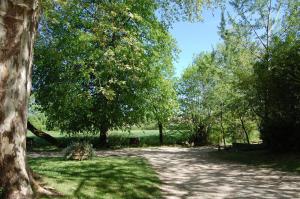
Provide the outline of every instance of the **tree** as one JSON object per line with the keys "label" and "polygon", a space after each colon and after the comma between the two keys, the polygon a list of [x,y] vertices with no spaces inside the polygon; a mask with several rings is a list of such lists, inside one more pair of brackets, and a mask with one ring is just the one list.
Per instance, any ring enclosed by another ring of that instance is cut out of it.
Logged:
{"label": "tree", "polygon": [[[267,89],[268,93],[269,114],[267,119],[263,118],[262,121],[262,127],[261,132],[262,138],[267,146],[274,150],[299,150],[300,146],[298,141],[300,138],[300,128],[299,124],[300,118],[299,101],[300,91],[299,76],[300,69],[298,64],[300,60],[299,51],[300,43],[299,39],[293,34],[282,40],[278,37],[270,48],[269,56],[269,60],[264,59],[256,63],[255,68],[256,91],[258,96],[263,94]],[[262,111],[264,106],[257,106],[257,111]],[[266,102],[262,101],[261,103],[265,104]]]}
{"label": "tree", "polygon": [[36,128],[29,120],[27,123],[27,129],[29,130],[35,135],[40,138],[45,140],[51,144],[55,146],[59,147],[63,146],[61,144],[56,138],[45,132]]}
{"label": "tree", "polygon": [[212,115],[212,94],[218,79],[218,69],[215,65],[214,59],[214,55],[210,53],[206,54],[200,54],[194,61],[192,65],[187,68],[184,72],[180,81],[178,90],[179,94],[180,108],[183,115],[189,122],[194,135],[193,142],[194,140],[195,145],[204,145],[208,143],[208,136],[211,129]]}
{"label": "tree", "polygon": [[256,123],[255,118],[255,114],[249,102],[253,97],[253,80],[253,66],[257,58],[258,50],[255,43],[250,40],[246,37],[241,37],[244,33],[244,29],[233,24],[232,26],[227,26],[225,15],[223,9],[221,17],[221,21],[219,29],[219,33],[224,43],[218,46],[217,53],[218,65],[222,66],[223,70],[223,79],[230,87],[226,95],[227,97],[227,102],[226,106],[228,111],[231,113],[231,117],[235,124],[235,128],[240,126],[244,134],[246,142],[250,144],[249,126],[252,126]]}
{"label": "tree", "polygon": [[[156,74],[160,74],[166,65],[172,60],[174,44],[166,29],[162,26],[155,16],[155,5],[150,1],[146,1],[132,4],[131,2],[117,2],[96,3],[76,1],[71,1],[67,4],[59,7],[59,11],[52,9],[45,14],[46,18],[41,22],[46,24],[40,33],[36,48],[34,79],[35,97],[45,110],[49,122],[67,132],[79,132],[84,131],[95,132],[100,131],[100,142],[103,146],[107,141],[107,131],[112,128],[123,128],[140,122],[145,119],[147,93],[153,86],[153,78],[157,78]],[[69,21],[67,26],[62,25]],[[75,13],[73,7],[77,8]],[[54,99],[49,102],[49,98]]]}
{"label": "tree", "polygon": [[38,184],[33,177],[32,172],[26,163],[26,144],[27,122],[27,109],[31,88],[31,74],[32,68],[33,48],[36,32],[39,16],[40,5],[38,1],[34,0],[22,1],[14,1],[6,0],[1,2],[1,11],[0,18],[2,22],[0,25],[0,44],[1,48],[0,57],[0,186],[4,188],[4,192],[1,197],[5,199],[25,199],[33,197],[33,190],[35,194],[55,195],[55,193],[47,190]]}
{"label": "tree", "polygon": [[6,199],[16,199],[31,198],[33,194],[30,177],[26,163],[26,143],[27,121],[27,106],[31,88],[31,73],[33,50],[33,45],[36,33],[36,27],[38,22],[39,10],[39,6],[38,1],[34,0],[26,1],[17,1],[3,0],[0,7],[1,11],[0,18],[2,23],[0,25],[0,43],[1,47],[0,58],[0,182],[5,191],[3,197]]}
{"label": "tree", "polygon": [[181,105],[181,110],[184,115],[190,117],[190,122],[194,125],[193,132],[201,132],[209,141],[214,143],[218,143],[222,142],[225,147],[227,142],[231,143],[244,140],[250,144],[250,131],[255,128],[255,119],[254,114],[248,101],[248,97],[252,92],[249,82],[253,81],[253,51],[244,47],[245,41],[232,32],[226,26],[224,14],[221,21],[220,34],[224,42],[218,45],[211,53],[201,54],[196,57],[192,65],[187,68],[183,75],[179,89]]}
{"label": "tree", "polygon": [[169,120],[175,113],[177,109],[178,105],[176,93],[172,79],[167,79],[163,76],[159,77],[161,78],[157,78],[157,82],[154,87],[150,90],[149,89],[148,97],[149,101],[148,102],[150,118],[156,120],[159,130],[159,135],[160,143],[162,146],[163,142],[163,128],[167,123]]}
{"label": "tree", "polygon": [[[238,17],[234,20],[231,18],[232,25],[238,29],[244,31],[239,35],[251,42],[256,42],[256,52],[261,52],[252,60],[256,63],[253,68],[255,69],[251,79],[252,88],[248,86],[251,95],[248,95],[248,102],[259,118],[260,131],[263,140],[270,148],[279,149],[297,148],[296,144],[289,140],[295,140],[296,135],[293,133],[297,127],[295,127],[296,121],[294,112],[297,108],[289,109],[290,113],[286,113],[287,106],[296,106],[293,101],[277,97],[281,87],[284,85],[287,92],[292,92],[297,81],[286,80],[283,73],[278,71],[284,71],[287,73],[298,73],[293,62],[287,59],[283,54],[291,55],[290,59],[297,60],[297,57],[290,47],[294,46],[290,41],[297,41],[299,26],[299,11],[297,2],[289,0],[283,1],[273,1],[267,0],[259,1],[235,0],[230,3],[236,11]],[[295,96],[280,93],[290,99],[295,99]],[[278,48],[278,53],[273,52],[275,47]],[[283,75],[280,78],[276,75]],[[276,97],[278,101],[274,101]],[[289,132],[284,134],[285,131]]]}

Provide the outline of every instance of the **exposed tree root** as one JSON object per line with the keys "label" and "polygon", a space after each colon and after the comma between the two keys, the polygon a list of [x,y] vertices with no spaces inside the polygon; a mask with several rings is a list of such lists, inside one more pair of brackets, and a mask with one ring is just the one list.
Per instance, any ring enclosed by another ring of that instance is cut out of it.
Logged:
{"label": "exposed tree root", "polygon": [[63,194],[57,191],[53,188],[51,187],[47,187],[42,181],[42,177],[35,173],[30,169],[28,169],[29,181],[30,179],[31,186],[34,192],[34,198],[37,199],[43,196],[51,197],[55,196],[56,197],[60,197],[64,196]]}

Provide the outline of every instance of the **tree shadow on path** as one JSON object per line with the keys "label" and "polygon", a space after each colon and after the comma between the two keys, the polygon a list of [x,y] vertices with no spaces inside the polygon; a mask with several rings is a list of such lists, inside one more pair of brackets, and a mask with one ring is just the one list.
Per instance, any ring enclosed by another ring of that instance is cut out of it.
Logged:
{"label": "tree shadow on path", "polygon": [[270,168],[264,168],[228,162],[215,158],[211,154],[212,148],[188,148],[162,147],[160,148],[130,149],[125,149],[113,151],[101,151],[96,153],[100,156],[109,156],[113,155],[120,156],[141,156],[147,158],[156,171],[163,182],[162,190],[165,198],[176,199],[192,199],[211,198],[215,199],[222,198],[291,198],[300,198],[300,176],[292,173],[277,171]]}

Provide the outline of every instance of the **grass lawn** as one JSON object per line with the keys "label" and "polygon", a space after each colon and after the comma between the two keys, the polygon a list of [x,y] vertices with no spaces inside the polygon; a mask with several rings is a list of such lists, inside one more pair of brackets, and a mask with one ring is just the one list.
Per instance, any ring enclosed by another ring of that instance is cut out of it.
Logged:
{"label": "grass lawn", "polygon": [[[155,146],[160,146],[159,135],[159,131],[157,130],[131,130],[130,132],[118,131],[110,131],[108,135],[108,139],[111,146],[117,146],[121,147],[128,146],[128,142],[130,137],[136,137],[140,138],[140,147]],[[165,131],[164,132],[164,145],[179,145],[187,141],[189,137],[189,135],[188,131],[175,131],[167,130]]]}
{"label": "grass lawn", "polygon": [[266,167],[271,168],[278,170],[292,172],[296,172],[294,173],[300,174],[300,153],[297,154],[293,153],[274,153],[266,151],[241,151],[237,152],[229,151],[223,151],[219,152],[213,152],[211,153],[212,157],[231,162],[244,164],[262,167]]}
{"label": "grass lawn", "polygon": [[81,161],[66,161],[61,158],[31,158],[29,161],[30,166],[36,173],[40,174],[48,185],[65,194],[63,198],[78,199],[130,199],[157,199],[161,198],[160,187],[160,182],[156,174],[149,165],[146,160],[139,158],[106,157],[104,158],[94,158],[93,160]]}
{"label": "grass lawn", "polygon": [[[132,137],[136,137],[140,138],[140,142],[139,147],[156,146],[160,146],[159,137],[159,130],[131,130],[130,132],[124,131],[110,131],[108,134],[108,140],[110,148],[118,148],[131,146],[129,144],[129,139]],[[185,142],[189,139],[189,135],[188,131],[172,131],[168,130],[164,132],[164,145],[180,145]],[[69,137],[66,135],[62,134],[58,131],[48,131],[48,133],[59,140],[67,145],[74,140],[82,138],[87,139],[96,146],[98,142],[99,135],[88,135],[84,137],[82,136],[73,137]],[[29,131],[27,136],[34,139],[34,145],[29,149],[35,151],[50,151],[61,150],[56,147],[48,143],[44,140],[35,136]]]}

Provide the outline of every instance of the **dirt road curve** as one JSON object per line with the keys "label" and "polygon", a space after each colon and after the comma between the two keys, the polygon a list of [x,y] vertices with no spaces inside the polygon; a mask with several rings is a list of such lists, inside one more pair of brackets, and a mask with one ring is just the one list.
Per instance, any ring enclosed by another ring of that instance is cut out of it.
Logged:
{"label": "dirt road curve", "polygon": [[262,169],[243,165],[226,163],[209,157],[209,152],[213,149],[207,148],[188,148],[166,147],[158,148],[144,148],[126,149],[110,151],[98,151],[96,156],[140,156],[148,159],[150,163],[156,171],[163,183],[161,188],[163,193],[164,198],[169,199],[244,199],[248,198],[279,199],[288,198],[295,199],[300,198],[300,176],[288,173],[276,171],[269,169]]}
{"label": "dirt road curve", "polygon": [[159,148],[131,149],[125,149],[114,151],[98,152],[99,156],[115,155],[128,156],[141,156],[146,158],[155,169],[163,183],[161,188],[166,199],[231,199],[262,198],[267,199],[300,198],[300,175],[296,176],[291,174],[267,169],[259,169],[255,167],[250,167],[245,165],[231,164],[226,163],[213,159],[208,156],[208,152],[212,150],[208,148],[187,148],[165,147]]}

